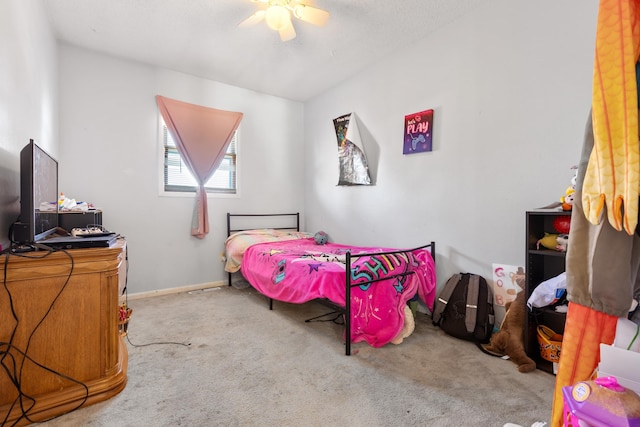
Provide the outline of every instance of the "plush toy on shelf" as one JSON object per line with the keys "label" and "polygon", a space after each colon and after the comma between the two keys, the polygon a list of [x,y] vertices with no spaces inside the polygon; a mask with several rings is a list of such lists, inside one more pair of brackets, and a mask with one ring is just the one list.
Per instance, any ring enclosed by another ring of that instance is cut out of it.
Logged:
{"label": "plush toy on shelf", "polygon": [[540,250],[540,246],[542,246],[547,249],[556,250],[556,248],[558,244],[557,240],[558,236],[558,234],[554,233],[547,233],[545,232],[543,237],[538,240],[536,245],[536,249]]}
{"label": "plush toy on shelf", "polygon": [[557,242],[555,249],[556,250],[560,252],[565,252],[567,251],[569,235],[567,234],[562,233],[557,235],[556,240],[556,244]]}
{"label": "plush toy on shelf", "polygon": [[536,249],[540,250],[541,245],[544,248],[561,252],[566,252],[568,244],[569,235],[564,233],[547,233],[545,232],[543,237],[539,239],[536,243]]}
{"label": "plush toy on shelf", "polygon": [[568,211],[572,210],[572,207],[575,195],[575,190],[577,179],[577,173],[578,171],[577,166],[573,166],[574,174],[571,180],[571,185],[566,189],[565,194],[561,197],[560,201],[562,204],[562,208],[564,211]]}
{"label": "plush toy on shelf", "polygon": [[568,211],[572,210],[572,206],[573,204],[575,191],[572,187],[568,187],[566,191],[564,196],[561,197],[562,208],[564,211]]}
{"label": "plush toy on shelf", "polygon": [[561,252],[566,252],[568,243],[568,234],[562,233],[547,233],[545,232],[543,237],[539,239],[536,243],[536,249],[540,250],[541,245],[544,248]]}
{"label": "plush toy on shelf", "polygon": [[568,234],[570,230],[571,216],[565,215],[560,215],[555,217],[553,221],[553,227],[556,232],[562,234]]}

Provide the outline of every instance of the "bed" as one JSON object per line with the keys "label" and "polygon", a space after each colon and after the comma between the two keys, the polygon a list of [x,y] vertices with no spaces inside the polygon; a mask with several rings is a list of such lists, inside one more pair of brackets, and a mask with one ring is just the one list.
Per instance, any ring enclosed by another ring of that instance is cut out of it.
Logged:
{"label": "bed", "polygon": [[[235,214],[227,213],[227,239],[225,243],[225,269],[229,274],[229,286],[232,273],[239,272],[259,292],[269,298],[269,306],[272,310],[274,300],[290,303],[303,303],[314,300],[329,307],[344,318],[345,355],[351,355],[351,344],[363,341],[374,347],[381,347],[396,340],[405,328],[405,318],[412,314],[406,303],[419,298],[431,311],[434,303],[436,288],[435,265],[435,241],[413,249],[398,249],[379,247],[359,247],[333,243],[320,245],[315,242],[313,234],[300,231],[299,213],[287,214]],[[284,220],[273,227],[260,226],[237,226],[235,221],[265,219]]]}

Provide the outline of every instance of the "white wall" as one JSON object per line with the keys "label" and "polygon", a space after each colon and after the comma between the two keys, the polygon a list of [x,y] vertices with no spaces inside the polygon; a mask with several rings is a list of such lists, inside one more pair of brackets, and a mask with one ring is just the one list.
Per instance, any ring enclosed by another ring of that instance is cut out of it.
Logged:
{"label": "white wall", "polygon": [[[129,292],[136,293],[226,279],[218,256],[223,247],[225,212],[301,211],[306,230],[326,230],[333,240],[348,243],[411,247],[432,239],[437,242],[439,286],[455,271],[473,271],[491,278],[491,263],[524,264],[525,211],[559,200],[570,180],[570,166],[577,163],[590,101],[597,0],[496,0],[425,40],[408,43],[406,48],[305,105],[189,76],[64,46],[57,48],[39,0],[1,0],[0,5],[0,244],[7,246],[6,231],[19,212],[19,151],[31,137],[60,161],[60,189],[71,197],[92,202],[104,210],[105,225],[127,236],[130,256]],[[193,198],[159,196],[160,165],[156,94],[222,109],[242,111],[239,182],[242,190],[238,197],[209,199],[211,233],[203,241],[189,236]],[[371,187],[338,187],[337,150],[331,119],[350,111],[356,112],[376,185]],[[434,152],[402,156],[403,115],[435,108]]]}
{"label": "white wall", "polygon": [[[18,150],[32,137],[60,160],[60,189],[70,196],[92,202],[104,210],[105,225],[128,237],[131,262],[129,292],[139,292],[223,280],[225,276],[218,258],[224,238],[224,214],[228,211],[301,211],[308,230],[326,230],[334,240],[358,244],[379,244],[404,247],[437,240],[439,284],[455,271],[474,271],[490,277],[492,262],[522,265],[524,258],[524,211],[559,200],[569,182],[571,166],[577,163],[585,120],[589,110],[597,0],[576,0],[531,2],[496,0],[427,39],[407,44],[406,48],[304,105],[129,61],[125,61],[67,46],[57,48],[37,0],[6,0],[0,3],[0,39],[12,41],[0,44],[0,181],[3,186],[0,225],[5,231],[18,210]],[[240,197],[209,199],[211,234],[202,241],[189,236],[193,199],[159,197],[159,175],[156,94],[245,113],[241,129]],[[337,149],[331,119],[353,110],[357,113],[376,186],[370,187],[337,187]],[[405,156],[401,155],[403,115],[434,107],[434,152]],[[56,83],[59,62],[59,105]]]}
{"label": "white wall", "polygon": [[[523,266],[525,251],[525,211],[559,201],[566,189],[579,158],[584,127],[590,107],[597,0],[531,1],[496,0],[424,40],[408,43],[405,49],[305,104],[305,209],[308,229],[327,231],[333,240],[358,244],[377,244],[409,248],[434,239],[437,243],[437,263],[439,287],[452,273],[470,271],[492,278],[492,262]],[[370,187],[338,187],[337,143],[331,120],[347,112],[356,112],[376,184]],[[434,108],[434,152],[402,156],[404,115]]]}
{"label": "white wall", "polygon": [[[129,252],[129,293],[135,293],[227,280],[220,257],[226,235],[226,212],[303,212],[303,104],[191,76],[99,54],[62,44],[60,51],[60,188],[68,197],[91,202],[103,210],[103,220],[106,227],[127,236]],[[210,234],[201,240],[190,236],[194,197],[162,197],[159,191],[162,168],[159,159],[158,109],[154,97],[158,94],[187,102],[244,113],[239,136],[239,196],[208,199]]]}
{"label": "white wall", "polygon": [[11,224],[16,220],[20,210],[19,151],[32,139],[54,156],[58,151],[57,128],[57,47],[40,2],[36,0],[1,0],[0,5],[0,243],[4,248],[9,244],[7,233]]}

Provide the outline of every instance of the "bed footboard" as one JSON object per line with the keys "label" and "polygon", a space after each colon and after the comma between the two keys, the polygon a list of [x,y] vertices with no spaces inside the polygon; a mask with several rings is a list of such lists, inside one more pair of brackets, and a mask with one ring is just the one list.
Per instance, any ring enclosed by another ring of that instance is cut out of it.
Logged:
{"label": "bed footboard", "polygon": [[356,284],[352,284],[352,264],[356,258],[386,255],[390,256],[410,253],[419,250],[429,248],[432,258],[435,263],[435,242],[431,241],[430,243],[419,247],[407,250],[397,250],[385,252],[363,253],[353,256],[349,250],[346,254],[345,293],[346,297],[345,299],[346,303],[344,308],[336,306],[336,310],[342,310],[345,318],[345,355],[351,355],[351,288],[358,286],[363,286],[385,280],[396,278],[401,278],[416,273],[413,271],[408,271],[396,274],[379,279],[374,279],[366,281],[361,281]]}

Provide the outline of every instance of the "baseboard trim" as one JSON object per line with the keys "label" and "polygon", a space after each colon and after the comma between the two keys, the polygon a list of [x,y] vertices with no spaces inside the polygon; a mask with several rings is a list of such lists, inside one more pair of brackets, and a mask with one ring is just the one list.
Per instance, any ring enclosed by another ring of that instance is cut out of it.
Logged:
{"label": "baseboard trim", "polygon": [[228,281],[218,281],[206,283],[193,285],[179,287],[163,289],[145,292],[133,293],[128,294],[127,297],[128,300],[132,300],[172,294],[183,293],[200,290],[219,287],[228,285]]}

